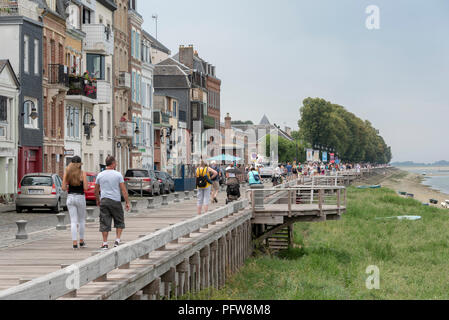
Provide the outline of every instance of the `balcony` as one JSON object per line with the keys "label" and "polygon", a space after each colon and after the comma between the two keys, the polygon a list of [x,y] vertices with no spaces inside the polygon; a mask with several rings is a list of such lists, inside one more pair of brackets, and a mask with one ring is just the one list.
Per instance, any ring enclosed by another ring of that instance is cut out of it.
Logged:
{"label": "balcony", "polygon": [[48,83],[54,85],[61,85],[67,88],[69,87],[69,82],[68,69],[66,66],[58,64],[50,64],[48,67]]}
{"label": "balcony", "polygon": [[170,119],[170,115],[171,114],[160,111],[154,111],[153,114],[153,122],[154,126],[159,128],[162,127],[170,127],[170,122],[169,124]]}
{"label": "balcony", "polygon": [[18,1],[8,0],[0,0],[0,16],[17,15],[19,15],[19,6]]}
{"label": "balcony", "polygon": [[110,83],[106,81],[102,80],[97,80],[97,99],[99,104],[110,104],[112,99],[112,88]]}
{"label": "balcony", "polygon": [[132,122],[120,122],[119,126],[118,127],[118,131],[117,138],[128,139],[132,139],[134,134],[134,127]]}
{"label": "balcony", "polygon": [[65,99],[77,102],[84,103],[97,104],[97,81],[88,80],[83,77],[79,76],[69,76],[69,89]]}
{"label": "balcony", "polygon": [[106,26],[102,24],[86,24],[82,26],[82,32],[86,33],[86,37],[84,41],[84,50],[91,53],[96,53],[106,55],[114,55],[114,36],[112,30]]}
{"label": "balcony", "polygon": [[130,73],[126,72],[120,72],[119,75],[118,84],[118,88],[123,89],[130,89],[131,87],[131,77]]}

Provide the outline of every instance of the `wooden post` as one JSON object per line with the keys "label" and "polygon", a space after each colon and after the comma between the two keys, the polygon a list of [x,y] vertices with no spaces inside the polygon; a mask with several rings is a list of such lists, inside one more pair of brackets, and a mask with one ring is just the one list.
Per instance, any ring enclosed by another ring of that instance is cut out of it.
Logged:
{"label": "wooden post", "polygon": [[292,213],[292,194],[290,188],[288,191],[288,217],[291,217]]}
{"label": "wooden post", "polygon": [[160,292],[161,278],[158,277],[145,287],[143,288],[142,292],[150,297],[150,300],[160,300]]}
{"label": "wooden post", "polygon": [[217,240],[212,243],[211,242],[210,248],[212,252],[212,267],[211,278],[212,286],[216,289],[218,289],[218,242]]}
{"label": "wooden post", "polygon": [[188,282],[188,278],[187,280],[186,277],[189,271],[189,261],[190,260],[186,259],[176,267],[176,271],[178,272],[178,288],[177,295],[180,297],[184,295],[186,293],[185,289],[185,283]]}
{"label": "wooden post", "polygon": [[196,294],[199,290],[200,285],[199,287],[200,276],[199,278],[200,272],[200,256],[198,252],[191,256],[190,259],[190,285],[191,291],[195,292]]}
{"label": "wooden post", "polygon": [[224,283],[225,275],[225,266],[226,261],[225,257],[226,239],[225,237],[221,237],[218,241],[218,287],[219,289],[223,287]]}
{"label": "wooden post", "polygon": [[[172,267],[171,267],[169,271],[162,275],[161,280],[164,284],[164,294],[168,300],[169,298],[170,300],[172,288],[169,287],[176,281],[176,268]],[[175,296],[176,294],[176,290],[174,290],[175,292]]]}
{"label": "wooden post", "polygon": [[232,261],[231,257],[232,247],[232,233],[230,232],[228,232],[226,236],[226,272],[225,270],[226,276],[232,273]]}
{"label": "wooden post", "polygon": [[209,287],[210,283],[210,249],[209,245],[206,245],[200,252],[200,256],[202,259],[203,272],[204,276],[202,277],[203,279],[201,287],[201,289],[205,289]]}
{"label": "wooden post", "polygon": [[234,273],[235,273],[237,269],[236,265],[237,265],[236,257],[237,259],[237,252],[236,248],[237,240],[237,230],[235,229],[231,231],[232,237],[232,241],[231,239],[232,244],[231,253],[231,257],[232,261],[231,266],[231,272]]}
{"label": "wooden post", "polygon": [[341,213],[341,191],[339,188],[337,191],[337,202],[338,214],[340,217]]}
{"label": "wooden post", "polygon": [[319,206],[320,216],[323,216],[323,191],[321,188],[319,191]]}

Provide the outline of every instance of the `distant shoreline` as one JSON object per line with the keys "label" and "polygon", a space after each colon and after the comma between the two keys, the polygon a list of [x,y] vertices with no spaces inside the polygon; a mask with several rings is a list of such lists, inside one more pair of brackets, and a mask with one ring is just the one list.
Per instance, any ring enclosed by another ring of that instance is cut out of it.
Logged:
{"label": "distant shoreline", "polygon": [[[388,170],[387,174],[383,175],[377,175],[364,181],[364,183],[380,184],[384,187],[390,188],[396,192],[400,191],[409,193],[410,194],[414,194],[414,198],[424,203],[429,203],[431,198],[432,199],[438,200],[438,208],[440,204],[446,200],[449,200],[449,193],[445,193],[438,190],[433,189],[429,186],[423,184],[425,177],[420,174],[410,172],[401,168],[394,167],[393,169]],[[443,168],[449,168],[449,167],[440,167]]]}

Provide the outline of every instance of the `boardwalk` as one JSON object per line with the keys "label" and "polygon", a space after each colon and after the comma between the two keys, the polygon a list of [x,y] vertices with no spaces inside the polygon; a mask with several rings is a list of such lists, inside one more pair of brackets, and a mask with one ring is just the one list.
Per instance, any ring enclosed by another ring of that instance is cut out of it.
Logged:
{"label": "boardwalk", "polygon": [[[122,238],[125,243],[117,248],[102,252],[98,251],[100,236],[97,222],[88,224],[86,238],[89,248],[76,251],[71,251],[70,231],[54,231],[50,236],[15,247],[0,250],[0,299],[150,299],[171,298],[210,287],[221,288],[229,275],[237,271],[251,254],[254,244],[276,242],[287,225],[289,242],[292,238],[291,225],[299,221],[315,221],[338,220],[346,210],[346,191],[344,187],[331,185],[322,186],[298,185],[306,181],[290,182],[272,189],[268,186],[262,191],[242,191],[243,199],[224,206],[224,191],[219,194],[220,204],[212,205],[208,214],[197,216],[196,211],[196,199],[184,200],[180,197],[181,202],[163,206],[158,205],[156,209],[148,209],[141,203],[137,214],[127,217],[126,221],[127,227]],[[249,199],[256,199],[250,205]]]}

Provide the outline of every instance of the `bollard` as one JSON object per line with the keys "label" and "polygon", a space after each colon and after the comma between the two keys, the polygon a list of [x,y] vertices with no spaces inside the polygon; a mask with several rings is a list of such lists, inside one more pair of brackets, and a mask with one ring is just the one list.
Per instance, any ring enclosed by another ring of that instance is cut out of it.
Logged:
{"label": "bollard", "polygon": [[175,203],[179,203],[180,201],[179,197],[179,193],[174,193],[174,199],[175,197],[174,201]]}
{"label": "bollard", "polygon": [[168,206],[168,195],[162,195],[162,206]]}
{"label": "bollard", "polygon": [[188,191],[184,191],[185,195],[184,200],[186,201],[190,200],[190,192]]}
{"label": "bollard", "polygon": [[58,223],[56,227],[56,230],[66,230],[65,219],[66,216],[65,213],[59,213],[61,214],[57,214],[56,216],[58,220]]}
{"label": "bollard", "polygon": [[131,213],[136,213],[138,212],[137,207],[137,205],[138,201],[136,200],[132,200],[131,202],[132,210],[131,208]]}
{"label": "bollard", "polygon": [[198,196],[198,189],[194,189],[194,198],[197,198]]}
{"label": "bollard", "polygon": [[28,235],[26,231],[26,227],[27,221],[23,220],[21,220],[16,222],[18,228],[18,232],[16,235],[16,239],[21,240],[23,240],[28,239]]}
{"label": "bollard", "polygon": [[151,197],[147,199],[148,202],[147,209],[155,209],[154,202],[154,198]]}
{"label": "bollard", "polygon": [[86,209],[87,213],[87,217],[86,221],[87,223],[91,223],[95,222],[94,213],[95,208],[88,208]]}

